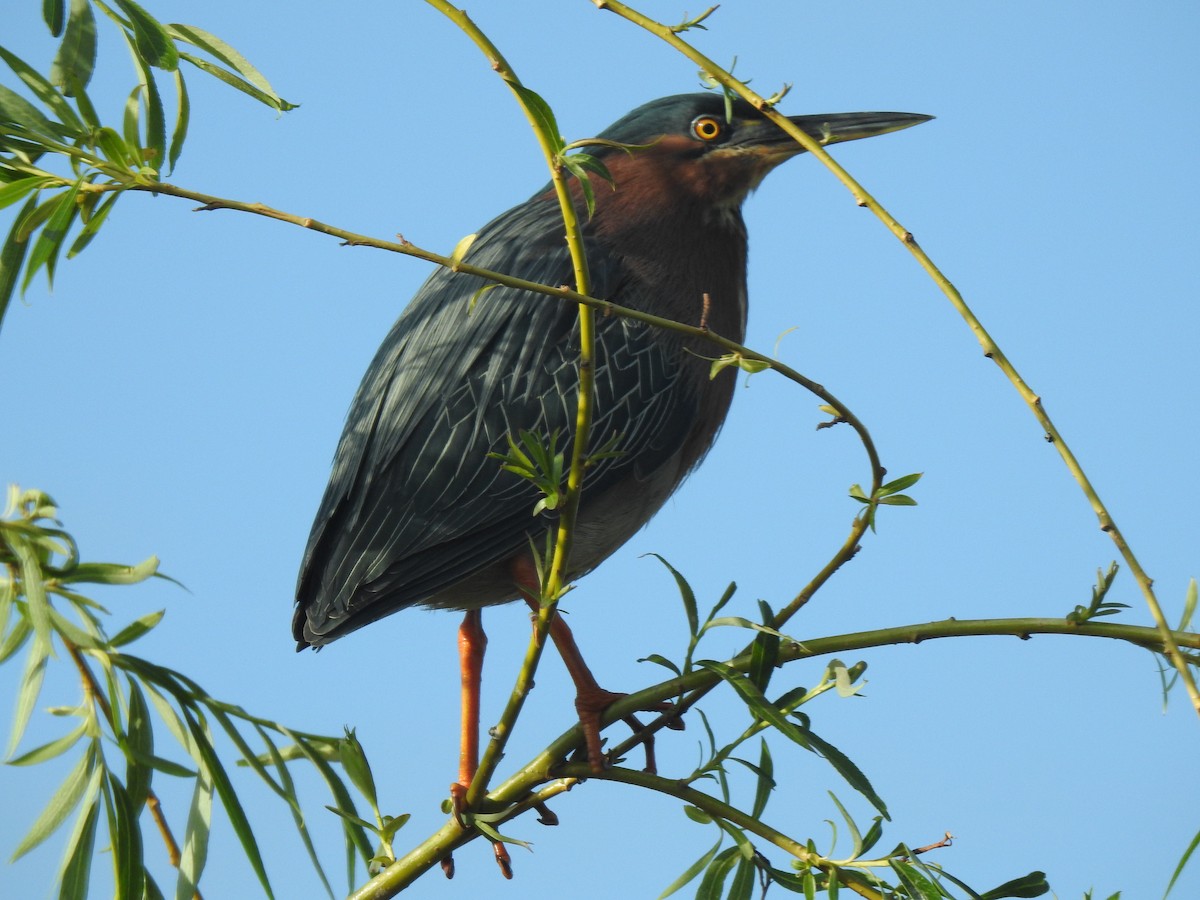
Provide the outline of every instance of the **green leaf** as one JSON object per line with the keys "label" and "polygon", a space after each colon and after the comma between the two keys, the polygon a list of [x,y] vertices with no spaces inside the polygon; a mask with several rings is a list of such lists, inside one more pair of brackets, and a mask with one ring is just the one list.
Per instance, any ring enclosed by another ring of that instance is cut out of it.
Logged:
{"label": "green leaf", "polygon": [[372,772],[364,751],[357,739],[353,729],[346,729],[345,736],[340,743],[340,753],[342,765],[351,782],[371,805],[372,809],[378,813],[378,804],[376,790]]}
{"label": "green leaf", "polygon": [[115,191],[105,198],[86,220],[80,233],[67,251],[67,259],[72,259],[85,249],[98,232],[114,205],[121,195],[122,191]]}
{"label": "green leaf", "polygon": [[662,900],[681,889],[697,877],[709,864],[719,850],[723,842],[723,838],[718,838],[717,842],[674,881],[660,894],[658,900]]}
{"label": "green leaf", "polygon": [[116,4],[129,16],[138,57],[150,65],[169,71],[177,69],[179,56],[174,43],[161,23],[141,6],[131,0],[115,0]]}
{"label": "green leaf", "polygon": [[41,73],[31,67],[22,60],[0,46],[0,56],[18,76],[21,80],[60,120],[55,127],[61,127],[62,134],[80,135],[84,130],[83,124],[70,105]]}
{"label": "green leaf", "polygon": [[85,582],[87,583],[113,585],[130,585],[140,583],[157,573],[159,562],[157,556],[152,556],[134,566],[108,563],[81,563],[73,567],[57,579],[64,584]]}
{"label": "green leaf", "polygon": [[901,883],[915,900],[942,900],[943,894],[934,883],[929,880],[915,867],[897,859],[890,859],[889,864]]}
{"label": "green leaf", "polygon": [[847,756],[834,746],[808,729],[805,729],[805,736],[812,750],[829,762],[842,778],[872,804],[879,813],[890,821],[890,815],[882,798],[878,795],[867,777]]}
{"label": "green leaf", "polygon": [[87,898],[90,884],[91,865],[94,849],[100,803],[98,797],[93,797],[90,803],[83,804],[74,828],[66,844],[66,850],[59,876],[59,899]]}
{"label": "green leaf", "polygon": [[1032,898],[1044,895],[1050,891],[1050,887],[1046,879],[1045,873],[1040,871],[1034,871],[1020,878],[1009,881],[981,895],[981,900],[1002,900],[1002,898]]}
{"label": "green leaf", "polygon": [[768,626],[774,616],[769,604],[759,599],[760,613],[766,630],[760,631],[751,646],[751,662],[748,675],[760,691],[765,692],[777,665],[780,642],[780,635]]}
{"label": "green leaf", "polygon": [[172,133],[166,168],[168,174],[174,170],[186,139],[190,118],[190,99],[181,70],[176,69],[174,77],[178,100],[176,121]]}
{"label": "green leaf", "polygon": [[115,900],[139,900],[143,897],[145,883],[144,850],[136,811],[132,809],[127,791],[118,779],[110,773],[106,780],[106,797],[109,803],[109,833],[113,857],[114,893]]}
{"label": "green leaf", "polygon": [[[168,33],[175,38],[204,50],[219,60],[243,78],[245,83],[253,87],[264,103],[281,111],[286,111],[296,108],[295,104],[290,103],[279,96],[262,73],[231,46],[210,33],[194,26],[176,23],[166,26]],[[195,58],[180,54],[189,61],[195,63]]]}
{"label": "green leaf", "polygon": [[8,766],[21,766],[41,763],[58,756],[70,749],[87,733],[89,723],[85,720],[69,733],[59,738],[42,745],[18,757],[7,761]]}
{"label": "green leaf", "polygon": [[15,289],[16,284],[28,247],[28,242],[19,238],[19,222],[32,215],[37,206],[38,195],[34,194],[26,203],[16,218],[3,245],[0,249],[0,327],[1,329],[9,301]]}
{"label": "green leaf", "polygon": [[915,484],[922,478],[923,473],[913,473],[896,479],[882,485],[879,492],[881,496],[894,494]]}
{"label": "green leaf", "polygon": [[175,895],[176,900],[190,900],[196,894],[202,873],[207,860],[208,842],[211,829],[213,794],[213,783],[202,770],[196,779],[181,851]]}
{"label": "green leaf", "polygon": [[674,578],[682,600],[687,618],[690,636],[694,637],[698,635],[699,629],[698,614],[695,594],[688,582],[681,573],[677,570],[663,557],[655,553],[649,554],[665,566]]}
{"label": "green leaf", "polygon": [[165,171],[166,155],[166,122],[164,108],[156,80],[151,69],[135,56],[135,62],[142,78],[142,100],[146,110],[145,133],[146,156],[149,162],[160,174]]}
{"label": "green leaf", "polygon": [[87,753],[82,754],[75,766],[69,773],[15,850],[10,861],[15,861],[42,843],[54,833],[84,796],[94,790],[103,772],[102,767],[98,766],[94,750],[89,749]]}
{"label": "green leaf", "polygon": [[111,638],[109,646],[115,648],[131,643],[150,631],[160,622],[165,614],[165,610],[160,610],[141,617],[128,625]]}
{"label": "green leaf", "polygon": [[67,22],[65,34],[54,59],[50,72],[50,80],[68,96],[79,98],[90,81],[94,70],[97,54],[97,35],[95,18],[89,0],[71,0],[70,16]]}
{"label": "green leaf", "polygon": [[741,857],[737,847],[730,847],[721,852],[713,859],[699,885],[696,895],[696,900],[722,900],[725,882],[730,872],[738,863]]}
{"label": "green leaf", "polygon": [[[321,864],[306,824],[294,784],[285,762],[277,747],[264,727],[256,723],[255,728],[268,750],[272,763],[276,769],[282,790],[281,796],[290,808],[295,826],[312,864],[329,897],[333,900],[334,893]],[[394,827],[400,827],[405,823],[401,822]]]}
{"label": "green leaf", "polygon": [[654,653],[643,658],[639,658],[637,662],[651,662],[659,665],[669,670],[677,676],[681,676],[682,672],[676,664],[659,654]]}
{"label": "green leaf", "polygon": [[35,176],[28,176],[0,186],[0,210],[23,199],[32,192],[54,183],[57,179]]}
{"label": "green leaf", "polygon": [[450,267],[452,271],[457,271],[478,235],[474,233],[465,236],[458,241],[452,251],[450,258],[451,263]]}
{"label": "green leaf", "polygon": [[508,82],[531,119],[550,145],[551,156],[558,156],[562,154],[565,146],[552,109],[538,93],[516,82]]}
{"label": "green leaf", "polygon": [[689,804],[684,806],[683,810],[689,819],[700,824],[710,824],[714,821],[710,814],[699,808]]}
{"label": "green leaf", "polygon": [[43,17],[51,33],[54,37],[58,37],[62,32],[65,15],[64,10],[63,0],[43,0]]}
{"label": "green leaf", "polygon": [[0,83],[0,123],[10,123],[30,132],[37,136],[56,143],[74,136],[59,124],[51,121],[26,99]]}
{"label": "green leaf", "polygon": [[761,819],[771,793],[775,786],[773,762],[766,739],[761,737],[760,757],[758,765],[759,772],[757,781],[755,798],[751,813],[751,817],[755,819]]}
{"label": "green leaf", "polygon": [[127,724],[121,745],[126,757],[126,783],[131,805],[136,813],[141,811],[149,795],[154,767],[154,737],[149,711],[144,694],[134,677],[126,675],[129,690],[127,708]]}
{"label": "green leaf", "polygon": [[270,107],[283,111],[294,109],[296,105],[283,100],[256,87],[249,82],[231,73],[227,70],[208,61],[185,52],[181,52],[180,57],[208,74]]}
{"label": "green leaf", "polygon": [[193,716],[190,710],[185,705],[181,711],[190,731],[199,763],[208,773],[242,847],[264,891],[269,898],[274,897],[257,842],[238,796],[214,749],[205,729]]}
{"label": "green leaf", "polygon": [[10,757],[19,745],[40,693],[45,673],[46,663],[49,653],[49,646],[39,638],[35,640],[28,654],[19,692],[8,746],[5,755]]}
{"label": "green leaf", "polygon": [[53,288],[53,280],[57,258],[65,239],[67,231],[80,210],[76,201],[83,180],[80,178],[58,195],[52,212],[31,250],[22,285],[22,291],[26,290],[39,269],[45,266],[49,287]]}

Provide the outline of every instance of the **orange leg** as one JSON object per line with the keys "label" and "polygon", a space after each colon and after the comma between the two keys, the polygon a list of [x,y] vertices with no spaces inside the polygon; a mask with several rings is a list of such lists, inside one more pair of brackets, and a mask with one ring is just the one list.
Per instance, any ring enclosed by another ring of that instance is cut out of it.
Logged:
{"label": "orange leg", "polygon": [[481,610],[467,611],[459,630],[458,640],[461,674],[461,737],[458,781],[450,787],[456,812],[464,807],[466,793],[478,767],[479,747],[480,696],[483,662],[487,641],[482,625]]}

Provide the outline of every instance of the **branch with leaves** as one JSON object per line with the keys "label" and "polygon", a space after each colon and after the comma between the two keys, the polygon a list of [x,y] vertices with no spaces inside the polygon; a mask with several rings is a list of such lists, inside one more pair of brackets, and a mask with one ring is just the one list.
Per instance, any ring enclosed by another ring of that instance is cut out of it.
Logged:
{"label": "branch with leaves", "polygon": [[[707,340],[721,351],[712,373],[733,365],[752,373],[769,367],[820,397],[830,425],[848,423],[860,437],[870,469],[869,487],[851,486],[850,495],[861,507],[846,538],[792,601],[777,611],[760,600],[756,619],[727,613],[732,584],[703,618],[687,578],[668,565],[679,589],[689,633],[681,657],[651,656],[672,677],[618,702],[605,714],[605,725],[655,701],[674,700],[674,708],[610,749],[615,764],[600,775],[571,760],[581,741],[573,726],[494,786],[504,738],[493,741],[468,798],[469,816],[454,816],[407,852],[396,852],[396,838],[410,816],[385,814],[365,752],[351,731],[343,739],[297,731],[213,698],[187,676],[126,653],[125,647],[157,625],[162,613],[146,616],[108,636],[101,607],[73,586],[134,583],[158,575],[153,559],[135,568],[84,563],[45,494],[15,492],[0,531],[0,664],[27,649],[9,764],[32,765],[77,750],[80,760],[17,851],[24,854],[73,819],[59,881],[64,896],[85,896],[99,832],[110,838],[117,895],[154,894],[139,815],[147,810],[177,876],[176,895],[198,894],[215,800],[221,804],[266,894],[272,892],[248,816],[225,758],[251,769],[290,810],[298,835],[327,891],[333,893],[310,835],[289,767],[304,759],[326,782],[343,829],[349,885],[359,884],[363,862],[371,878],[353,897],[392,897],[469,841],[518,842],[498,829],[531,811],[548,818],[547,802],[585,779],[626,783],[679,798],[692,819],[717,828],[719,841],[668,887],[669,894],[699,879],[698,897],[749,898],[757,884],[810,895],[845,889],[866,897],[980,896],[922,855],[904,845],[873,858],[888,811],[864,772],[813,729],[813,701],[856,693],[865,664],[831,661],[815,686],[769,693],[774,673],[797,660],[942,637],[1051,634],[1103,637],[1126,641],[1166,656],[1186,684],[1200,651],[1200,637],[1188,631],[1195,590],[1180,630],[1148,629],[1096,621],[1121,606],[1106,599],[1116,568],[1101,576],[1090,601],[1059,620],[946,621],[797,641],[782,629],[856,552],[882,507],[910,505],[917,474],[889,480],[867,430],[837,397],[780,362],[693,324],[663,320],[589,296],[586,261],[569,183],[573,178],[590,209],[593,177],[607,176],[585,152],[590,140],[566,142],[546,101],[520,82],[496,48],[465,14],[438,0],[430,1],[466,33],[511,88],[541,144],[562,208],[577,289],[535,284],[467,265],[468,237],[447,258],[401,240],[384,241],[257,204],[203,194],[162,181],[178,161],[188,131],[190,106],[180,63],[185,62],[282,112],[291,108],[252,65],[223,41],[193,26],[162,24],[132,0],[52,2],[44,4],[47,26],[63,40],[48,77],[2,47],[0,56],[34,100],[0,85],[0,207],[21,205],[0,254],[0,318],[15,291],[87,247],[125,192],[164,194],[197,202],[202,210],[234,210],[282,221],[341,240],[409,255],[530,292],[530,302],[577,303],[584,330],[597,309]],[[765,734],[820,757],[879,813],[870,826],[861,829],[834,796],[852,843],[849,853],[786,834],[763,822],[777,771]],[[568,511],[577,505],[585,465],[611,447],[588,448],[587,340],[582,341],[580,404],[570,461],[558,448],[559,435],[514,434],[502,464],[538,487],[543,508]],[[133,54],[138,81],[125,100],[120,127],[105,124],[87,90],[95,63],[95,6],[119,29]],[[79,720],[65,735],[17,755],[55,648],[60,646],[79,672],[82,700],[64,715]],[[694,707],[707,735],[707,755],[694,770],[674,779],[624,767],[624,757]],[[571,542],[571,516],[565,514],[543,571],[543,604],[501,735],[511,734],[553,615]],[[771,104],[682,42],[678,35],[703,25],[712,10],[674,26],[661,26],[617,3],[595,2],[660,35],[702,65],[709,78],[772,114]],[[751,723],[722,741],[696,704],[718,686],[730,690],[750,712]],[[193,797],[183,829],[172,828],[152,786],[154,776],[191,780]],[[744,651],[723,662],[698,656],[703,637],[730,626],[753,636]],[[1048,888],[1039,872],[982,893],[988,898],[1038,896]],[[754,798],[735,802],[728,773],[736,765],[755,776]],[[169,138],[163,96],[156,82],[164,72],[175,82],[175,122]],[[918,251],[912,239],[851,179],[854,194]],[[172,759],[153,738],[165,727],[179,747]],[[337,767],[370,807],[361,816]],[[831,166],[822,149],[800,133],[795,139]],[[786,867],[771,863],[759,846],[787,856]]]}

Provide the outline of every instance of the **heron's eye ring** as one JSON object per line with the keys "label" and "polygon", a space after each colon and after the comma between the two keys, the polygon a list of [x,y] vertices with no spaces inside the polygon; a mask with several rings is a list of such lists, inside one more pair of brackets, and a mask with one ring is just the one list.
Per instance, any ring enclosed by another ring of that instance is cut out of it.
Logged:
{"label": "heron's eye ring", "polygon": [[724,132],[724,123],[714,117],[705,115],[697,117],[692,123],[691,129],[694,136],[703,141],[708,142],[714,141],[721,137]]}

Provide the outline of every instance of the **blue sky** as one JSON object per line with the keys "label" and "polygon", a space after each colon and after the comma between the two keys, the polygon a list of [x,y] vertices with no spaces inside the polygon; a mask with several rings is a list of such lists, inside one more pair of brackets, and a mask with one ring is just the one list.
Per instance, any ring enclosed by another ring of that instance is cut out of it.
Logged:
{"label": "blue sky", "polygon": [[[136,651],[192,675],[214,694],[306,730],[331,733],[353,724],[372,758],[387,812],[411,812],[410,840],[433,830],[456,763],[455,615],[406,611],[315,654],[295,655],[289,629],[295,573],[349,400],[379,340],[429,271],[426,264],[230,212],[196,214],[181,200],[128,196],[86,254],[61,266],[52,296],[40,281],[8,312],[0,338],[4,418],[0,479],[51,492],[87,558],[133,562],[155,553],[189,592],[161,583],[99,595],[120,622],[166,607],[166,620]],[[933,124],[832,151],[928,249],[1040,395],[1150,573],[1172,621],[1200,564],[1196,343],[1200,330],[1196,210],[1200,12],[1190,4],[799,4],[725,4],[695,42],[767,93],[790,81],[786,113],[891,109],[936,114]],[[803,156],[771,175],[745,208],[751,236],[749,345],[779,356],[841,397],[869,427],[892,474],[923,471],[915,509],[884,511],[878,533],[788,629],[797,639],[954,617],[1061,616],[1081,602],[1115,551],[1036,423],[910,255],[818,165]],[[1199,821],[1195,769],[1198,722],[1179,693],[1163,713],[1154,659],[1120,643],[1045,637],[948,641],[869,651],[865,698],[824,698],[810,708],[814,729],[859,762],[891,809],[884,845],[957,838],[936,860],[979,889],[1043,868],[1058,896],[1158,897]],[[236,3],[153,2],[158,18],[203,26],[241,49],[299,109],[281,117],[194,73],[194,129],[172,182],[447,252],[456,242],[547,180],[520,111],[474,47],[425,4]],[[869,474],[848,430],[816,431],[817,401],[767,373],[742,388],[715,451],[651,525],[570,594],[563,608],[604,685],[629,690],[659,679],[638,657],[683,654],[686,626],[671,580],[647,552],[661,553],[691,580],[703,604],[736,579],[741,614],[752,615],[758,597],[780,607],[826,562],[856,511],[846,489]],[[431,874],[415,893],[422,897],[505,896],[654,897],[714,840],[671,801],[592,781],[557,802],[558,829],[521,821],[507,831],[535,842],[534,855],[516,850],[517,881],[502,883],[485,845],[462,849],[453,883]],[[491,3],[469,10],[528,84],[552,102],[567,138],[589,137],[644,100],[697,88],[693,64],[590,3],[535,0],[508,12]],[[765,817],[795,835],[827,842],[832,789],[864,823],[871,812],[819,759],[778,742],[774,757],[784,784]],[[320,896],[286,814],[264,796],[256,821],[278,896]],[[548,657],[508,759],[522,760],[570,724],[571,695],[561,663]],[[499,713],[528,636],[522,608],[490,610],[484,720]],[[64,772],[0,769],[0,847],[6,857]],[[214,838],[205,896],[251,896],[254,881],[224,828]],[[53,52],[34,1],[7,14],[3,44],[43,68]],[[58,843],[0,871],[0,896],[47,896]],[[95,93],[115,113],[132,79],[122,47],[107,40]],[[696,763],[699,727],[660,742],[660,770],[684,774]],[[331,869],[339,867],[334,825],[315,786],[308,795]],[[1127,572],[1113,590],[1130,623],[1151,621]],[[775,684],[813,684],[821,662],[788,666]],[[44,705],[74,702],[76,687],[67,676],[49,681]],[[704,708],[739,730],[743,713],[716,696]],[[1200,896],[1200,868],[1193,866],[1173,896]],[[715,635],[707,655],[732,653],[742,635]],[[0,668],[0,696],[12,696],[18,667]],[[645,11],[675,22],[683,9],[654,2]],[[56,735],[51,719],[30,740]],[[188,800],[166,797],[181,818]]]}

